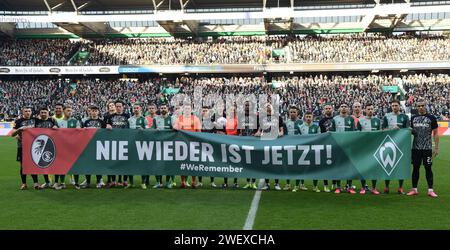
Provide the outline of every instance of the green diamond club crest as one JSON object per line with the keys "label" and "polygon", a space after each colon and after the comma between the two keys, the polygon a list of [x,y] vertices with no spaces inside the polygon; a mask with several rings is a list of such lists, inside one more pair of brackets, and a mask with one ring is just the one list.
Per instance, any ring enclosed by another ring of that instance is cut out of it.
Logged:
{"label": "green diamond club crest", "polygon": [[390,176],[398,164],[400,160],[403,156],[403,153],[396,144],[394,140],[388,135],[387,135],[380,145],[377,150],[373,155],[377,161],[386,173],[389,177]]}

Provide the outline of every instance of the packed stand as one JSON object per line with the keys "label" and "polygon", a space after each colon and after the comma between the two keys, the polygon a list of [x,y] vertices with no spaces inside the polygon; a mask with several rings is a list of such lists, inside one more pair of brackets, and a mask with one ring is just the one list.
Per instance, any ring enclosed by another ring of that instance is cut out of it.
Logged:
{"label": "packed stand", "polygon": [[[228,94],[258,95],[263,94],[273,95],[278,93],[280,97],[280,112],[285,116],[290,105],[295,105],[299,107],[301,112],[312,111],[317,119],[322,115],[322,109],[325,104],[330,103],[336,107],[343,102],[350,104],[357,102],[374,104],[376,116],[381,117],[389,111],[389,103],[394,99],[405,100],[407,112],[415,112],[411,108],[418,97],[425,97],[428,102],[428,108],[431,113],[443,119],[449,117],[449,103],[450,76],[446,74],[427,74],[404,75],[397,77],[381,75],[357,75],[353,76],[335,75],[286,76],[266,78],[262,77],[190,77],[186,76],[174,78],[151,78],[140,80],[94,79],[89,78],[68,82],[57,80],[0,81],[0,114],[7,114],[3,117],[14,116],[18,114],[21,106],[30,105],[36,109],[42,105],[52,106],[58,102],[71,104],[74,108],[74,113],[80,117],[84,116],[86,107],[95,103],[104,113],[108,101],[115,100],[123,100],[129,104],[140,102],[146,106],[151,103],[157,104],[170,102],[174,93],[166,93],[164,89],[179,89],[179,93],[185,93],[192,98],[195,86],[202,87],[202,93],[204,97],[210,94],[216,94],[225,101]],[[383,86],[399,86],[400,93],[389,93],[383,91]],[[209,96],[209,101],[206,97],[202,100],[215,104],[216,98]]]}
{"label": "packed stand", "polygon": [[79,42],[73,42],[67,39],[19,39],[15,40],[0,40],[0,66],[62,66],[67,64],[71,56],[79,49]]}

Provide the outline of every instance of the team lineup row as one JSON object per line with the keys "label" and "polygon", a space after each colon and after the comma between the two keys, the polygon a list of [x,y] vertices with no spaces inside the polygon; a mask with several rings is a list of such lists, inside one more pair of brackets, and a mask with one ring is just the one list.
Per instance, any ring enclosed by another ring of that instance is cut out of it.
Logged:
{"label": "team lineup row", "polygon": [[[374,116],[374,106],[367,102],[363,113],[361,103],[355,102],[352,106],[353,112],[350,116],[349,106],[343,102],[339,107],[339,115],[333,117],[334,107],[327,104],[324,109],[324,115],[317,126],[313,121],[313,116],[312,112],[306,112],[300,120],[297,106],[289,107],[289,118],[283,122],[281,118],[273,116],[273,108],[269,103],[265,107],[268,120],[251,119],[250,103],[246,102],[244,107],[245,121],[242,127],[238,127],[236,116],[216,119],[211,117],[211,108],[204,106],[200,116],[192,115],[192,107],[188,105],[183,105],[183,114],[170,115],[168,105],[160,104],[158,116],[156,108],[150,110],[149,116],[143,116],[141,104],[135,103],[132,108],[133,115],[124,114],[124,105],[122,101],[108,103],[108,112],[100,120],[100,112],[97,106],[90,106],[88,110],[88,116],[80,121],[72,117],[72,109],[70,105],[55,105],[54,116],[50,117],[48,107],[41,107],[36,118],[32,118],[32,110],[28,107],[22,108],[22,117],[16,120],[12,135],[18,139],[18,148],[17,161],[22,162],[22,130],[28,128],[95,128],[118,129],[124,128],[135,129],[172,129],[198,132],[217,133],[233,136],[254,136],[261,137],[268,133],[272,133],[275,126],[277,136],[290,135],[315,134],[330,131],[334,132],[361,131],[375,131],[385,129],[405,129],[410,128],[414,137],[412,148],[412,161],[413,165],[412,184],[413,188],[407,195],[418,195],[417,187],[420,167],[423,161],[426,172],[428,187],[428,196],[437,197],[433,189],[432,157],[437,155],[439,148],[439,139],[437,131],[437,121],[435,117],[427,113],[425,101],[420,99],[416,104],[419,113],[410,119],[407,115],[400,112],[400,102],[395,100],[391,102],[392,112],[385,115],[382,120]],[[108,176],[106,186],[102,180],[102,176],[97,176],[97,188],[123,186],[127,188],[133,187],[134,183],[133,176]],[[35,189],[47,188],[52,187],[57,190],[65,188],[65,175],[55,175],[53,186],[48,175],[44,175],[45,184],[39,185],[37,175],[32,175]],[[181,188],[191,187],[198,188],[203,185],[203,178],[199,177],[197,183],[195,175],[191,177],[191,185],[185,176],[181,176]],[[366,184],[366,180],[362,180],[360,194],[368,192],[376,195],[381,193],[376,188],[376,180],[372,180],[372,184],[370,188]],[[78,184],[80,177],[76,175],[71,178],[71,182],[77,189],[90,187],[91,176],[87,175],[84,183]],[[307,190],[303,180],[295,180],[295,186],[291,189],[290,180],[286,180],[285,190],[291,190],[295,193],[299,190]],[[331,190],[328,186],[328,181],[324,180],[324,192],[330,192],[334,189],[337,194],[342,192],[340,180],[333,180]],[[176,187],[174,176],[166,176],[166,188]],[[247,183],[244,188],[257,189],[256,179],[247,179]],[[149,175],[143,175],[141,185],[144,190],[150,185]],[[344,190],[352,194],[356,192],[351,180],[347,180],[347,184]],[[163,188],[162,176],[156,176],[156,184],[153,188]],[[404,194],[403,186],[404,180],[399,180],[398,193]],[[26,189],[26,175],[22,174],[21,168],[22,185],[21,189]],[[270,189],[269,179],[265,179],[265,183],[260,189],[265,190]],[[318,185],[318,180],[313,180],[313,191],[320,192]],[[282,190],[279,179],[275,179],[275,190]],[[389,181],[385,181],[384,193],[389,193]],[[228,179],[224,178],[223,188],[228,187]],[[233,187],[238,188],[237,178],[234,178]],[[211,187],[217,187],[212,176],[211,178]],[[433,134],[435,144],[433,149],[432,140]]]}

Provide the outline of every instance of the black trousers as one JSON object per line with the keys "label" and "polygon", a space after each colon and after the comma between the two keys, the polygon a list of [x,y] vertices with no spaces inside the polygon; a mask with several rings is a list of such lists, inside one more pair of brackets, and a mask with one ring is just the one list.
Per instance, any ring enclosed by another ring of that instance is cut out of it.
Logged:
{"label": "black trousers", "polygon": [[426,178],[429,190],[433,188],[433,182],[432,161],[432,150],[417,150],[413,149],[412,152],[412,161],[413,167],[412,180],[412,184],[413,188],[417,188],[420,174],[420,167],[423,163],[424,169],[425,167]]}

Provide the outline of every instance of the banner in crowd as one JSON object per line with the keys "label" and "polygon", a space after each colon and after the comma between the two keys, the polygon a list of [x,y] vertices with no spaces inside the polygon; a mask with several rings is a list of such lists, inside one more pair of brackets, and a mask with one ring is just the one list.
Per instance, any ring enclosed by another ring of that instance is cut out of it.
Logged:
{"label": "banner in crowd", "polygon": [[357,71],[386,70],[399,70],[403,69],[416,70],[447,69],[450,67],[450,62],[411,62],[409,63],[291,63],[287,64],[283,63],[275,64],[231,64],[197,65],[193,66],[189,65],[136,65],[114,66],[4,66],[0,66],[0,75],[78,75],[115,74],[142,73],[165,73],[169,74],[186,73],[252,73],[275,72],[302,72]]}
{"label": "banner in crowd", "polygon": [[135,73],[166,73],[170,74],[177,73],[251,73],[274,72],[303,72],[356,71],[388,70],[400,70],[404,69],[415,70],[440,69],[448,69],[450,66],[450,62],[418,62],[396,63],[387,63],[381,62],[379,63],[297,63],[259,64],[224,64],[202,65],[197,65],[193,66],[189,65],[128,65],[120,66],[118,70],[120,74]]}
{"label": "banner in crowd", "polygon": [[411,134],[409,129],[403,130],[371,132],[326,133],[315,135],[293,136],[284,136],[274,140],[265,140],[255,137],[226,136],[217,134],[176,131],[141,130],[123,129],[119,130],[93,129],[26,129],[23,134],[23,171],[27,174],[81,174],[138,175],[144,174],[155,175],[182,175],[250,178],[314,179],[408,179],[410,175],[411,147]]}
{"label": "banner in crowd", "polygon": [[0,67],[0,75],[4,74],[5,75],[64,75],[68,75],[72,74],[76,75],[101,74],[119,74],[119,66],[40,66],[12,66],[10,67]]}

